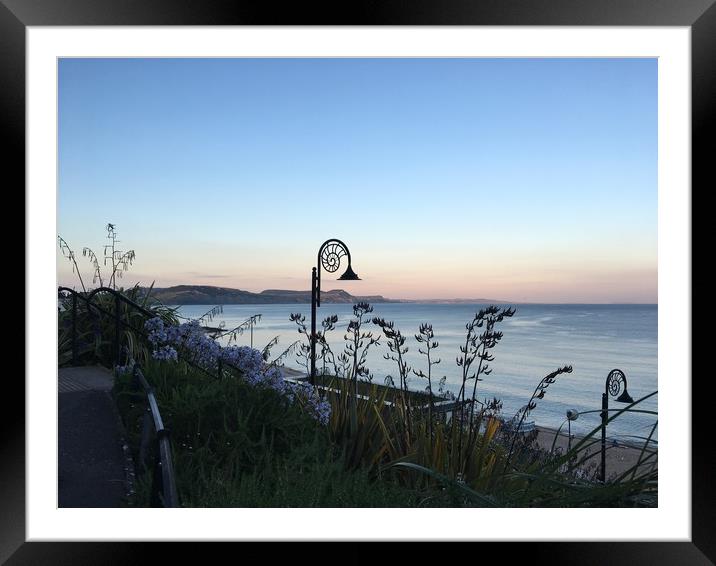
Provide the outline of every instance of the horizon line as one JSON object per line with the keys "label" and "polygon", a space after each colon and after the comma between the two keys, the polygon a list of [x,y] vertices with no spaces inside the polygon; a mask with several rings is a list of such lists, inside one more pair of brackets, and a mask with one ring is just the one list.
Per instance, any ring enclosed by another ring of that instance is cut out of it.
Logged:
{"label": "horizon line", "polygon": [[[386,297],[380,294],[355,295],[342,288],[337,288],[322,291],[321,294],[337,291],[342,291],[356,298],[381,297],[384,303],[419,303],[424,302],[443,303],[486,304],[490,303],[501,304],[523,304],[546,305],[635,305],[658,306],[658,302],[640,301],[610,301],[606,302],[572,301],[545,301],[523,300],[511,300],[477,297],[460,297],[412,298]],[[169,289],[173,287],[207,287],[217,289],[226,289],[234,291],[241,291],[253,294],[259,295],[268,291],[289,291],[295,293],[311,293],[310,289],[302,290],[270,288],[259,291],[253,291],[232,287],[226,287],[214,285],[181,283],[164,287],[151,286],[153,290],[162,289]],[[141,288],[148,289],[149,285],[136,284]],[[210,303],[183,303],[201,305]],[[295,304],[293,303],[265,303],[269,304]],[[74,288],[75,286],[68,285],[68,287]],[[241,303],[228,303],[232,305]],[[261,303],[248,303],[252,304],[263,304]]]}

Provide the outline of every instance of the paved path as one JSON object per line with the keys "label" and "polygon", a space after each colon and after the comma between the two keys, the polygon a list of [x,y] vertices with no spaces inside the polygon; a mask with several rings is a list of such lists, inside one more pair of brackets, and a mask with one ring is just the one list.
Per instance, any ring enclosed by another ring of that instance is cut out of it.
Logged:
{"label": "paved path", "polygon": [[112,384],[112,375],[110,371],[98,366],[59,369],[58,390],[58,507],[120,507],[126,495],[127,463],[122,446],[119,421],[114,402],[110,395]]}

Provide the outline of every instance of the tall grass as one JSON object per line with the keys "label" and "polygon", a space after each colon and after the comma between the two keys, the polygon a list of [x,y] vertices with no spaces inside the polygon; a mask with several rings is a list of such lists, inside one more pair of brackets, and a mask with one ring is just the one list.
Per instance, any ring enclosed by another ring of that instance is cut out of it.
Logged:
{"label": "tall grass", "polygon": [[[386,465],[412,474],[435,480],[458,491],[464,496],[466,504],[514,507],[619,507],[656,506],[658,502],[658,468],[656,460],[657,453],[652,437],[655,424],[650,435],[644,438],[637,462],[619,474],[615,474],[605,482],[598,481],[593,474],[585,473],[585,464],[600,453],[591,450],[601,442],[598,436],[602,426],[597,426],[566,452],[540,450],[532,445],[525,445],[514,455],[514,444],[510,445],[509,451],[505,456],[505,442],[493,435],[490,441],[495,443],[493,464],[501,460],[502,466],[481,467],[482,474],[477,477],[474,473],[456,477],[449,472],[441,473],[437,467],[412,461],[408,463],[397,461]],[[611,422],[628,412],[650,413],[656,416],[656,412],[633,408],[657,393],[653,392],[616,411],[607,421]]]}
{"label": "tall grass", "polygon": [[[179,499],[183,507],[355,507],[416,506],[425,496],[390,482],[380,482],[361,465],[351,469],[344,463],[345,451],[333,442],[328,429],[309,416],[297,404],[290,404],[273,389],[248,384],[238,376],[217,380],[183,363],[150,361],[144,369],[144,374],[154,389],[165,425],[170,431]],[[139,449],[141,420],[144,410],[142,399],[133,389],[130,374],[118,373],[114,393],[128,432],[130,445],[137,455]],[[140,473],[136,494],[130,505],[149,506],[150,472]]]}
{"label": "tall grass", "polygon": [[[540,380],[524,406],[509,420],[511,427],[504,427],[500,400],[478,400],[478,382],[490,374],[495,349],[502,337],[498,324],[515,313],[514,309],[488,307],[479,311],[466,326],[466,341],[456,362],[461,371],[461,386],[450,418],[434,409],[433,370],[439,359],[433,357],[438,346],[429,324],[420,325],[416,338],[427,363],[426,371],[412,369],[406,362],[407,340],[393,322],[377,318],[372,321],[380,328],[389,349],[384,356],[397,364],[397,390],[392,396],[387,388],[365,387],[359,396],[341,378],[331,381],[326,390],[333,407],[329,428],[332,442],[341,447],[348,469],[366,469],[382,479],[396,481],[410,489],[431,492],[443,489],[457,495],[458,504],[516,506],[615,506],[654,505],[658,494],[656,456],[652,434],[644,440],[638,463],[607,482],[598,482],[592,472],[598,433],[601,429],[597,427],[566,452],[542,449],[535,441],[537,433],[522,434],[521,425],[561,375],[572,373],[572,366],[561,366]],[[407,388],[410,373],[426,379],[429,397],[422,400]],[[657,413],[633,408],[648,396],[611,415],[610,421],[627,412]]]}

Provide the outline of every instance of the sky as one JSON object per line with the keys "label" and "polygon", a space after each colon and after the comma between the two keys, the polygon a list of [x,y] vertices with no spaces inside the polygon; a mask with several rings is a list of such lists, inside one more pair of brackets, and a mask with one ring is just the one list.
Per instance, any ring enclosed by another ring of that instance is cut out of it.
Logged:
{"label": "sky", "polygon": [[[471,58],[355,59],[105,59],[60,59],[58,94],[58,233],[75,251],[85,281],[92,281],[92,267],[80,252],[86,245],[101,254],[107,222],[116,225],[122,250],[135,250],[136,259],[120,283],[150,285],[203,284],[257,291],[268,289],[310,289],[310,275],[321,242],[339,237],[350,249],[353,268],[362,281],[333,281],[341,272],[322,275],[322,290],[342,288],[355,295],[381,295],[391,298],[487,298],[517,302],[580,303],[657,303],[657,59],[475,59]],[[58,249],[58,283],[78,287],[78,279]]]}

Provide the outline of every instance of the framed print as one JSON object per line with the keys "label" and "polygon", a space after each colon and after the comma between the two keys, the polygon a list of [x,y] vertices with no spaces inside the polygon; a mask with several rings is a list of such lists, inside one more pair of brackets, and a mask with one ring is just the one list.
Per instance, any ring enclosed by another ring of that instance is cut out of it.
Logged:
{"label": "framed print", "polygon": [[[130,7],[109,2],[0,2],[4,121],[13,186],[26,187],[26,383],[8,380],[8,398],[25,399],[25,411],[3,428],[2,558],[10,564],[131,561],[143,541],[495,541],[511,558],[705,564],[716,560],[706,385],[692,374],[691,187],[713,179],[706,144],[716,92],[716,10],[711,0],[657,3],[533,2],[356,5],[350,21],[329,11],[271,12],[253,3],[227,8],[160,2]],[[107,487],[91,497],[66,470],[94,471],[98,458],[113,467]],[[87,416],[87,403],[111,399],[113,407],[100,417]],[[112,455],[100,433],[116,425],[119,437]],[[167,384],[179,374],[184,400]]]}

